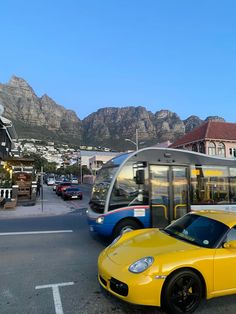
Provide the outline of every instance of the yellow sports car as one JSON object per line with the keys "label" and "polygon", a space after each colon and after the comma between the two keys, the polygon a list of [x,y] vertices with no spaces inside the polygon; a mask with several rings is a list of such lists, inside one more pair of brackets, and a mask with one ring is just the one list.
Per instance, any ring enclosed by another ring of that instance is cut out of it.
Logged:
{"label": "yellow sports car", "polygon": [[208,211],[200,211],[187,214],[163,229],[142,229],[125,233],[114,240],[112,244],[102,251],[98,260],[98,279],[101,286],[114,295],[125,301],[136,304],[156,306],[161,306],[169,313],[191,313],[197,308],[202,298],[211,298],[236,293],[236,213],[230,212]]}

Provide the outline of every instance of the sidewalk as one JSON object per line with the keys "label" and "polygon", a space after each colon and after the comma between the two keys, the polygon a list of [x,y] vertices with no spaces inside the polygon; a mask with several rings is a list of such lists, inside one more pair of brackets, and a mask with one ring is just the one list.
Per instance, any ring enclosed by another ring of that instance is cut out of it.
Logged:
{"label": "sidewalk", "polygon": [[75,208],[73,208],[67,204],[66,204],[60,207],[58,203],[52,203],[45,201],[42,206],[41,200],[37,200],[37,203],[33,206],[25,206],[21,205],[16,207],[15,209],[5,210],[1,208],[0,211],[0,219],[3,218],[16,218],[25,217],[44,216],[48,216],[64,214],[71,212],[75,210]]}
{"label": "sidewalk", "polygon": [[29,217],[42,216],[40,217],[47,216],[60,215],[69,213],[77,211],[81,211],[87,208],[89,199],[89,192],[91,189],[91,187],[84,185],[81,187],[84,194],[83,200],[75,201],[64,201],[59,197],[57,197],[50,187],[44,186],[44,199],[42,202],[40,198],[37,198],[36,204],[28,206],[24,205],[18,205],[15,209],[5,210],[2,208],[0,208],[0,219],[5,218],[18,218]]}

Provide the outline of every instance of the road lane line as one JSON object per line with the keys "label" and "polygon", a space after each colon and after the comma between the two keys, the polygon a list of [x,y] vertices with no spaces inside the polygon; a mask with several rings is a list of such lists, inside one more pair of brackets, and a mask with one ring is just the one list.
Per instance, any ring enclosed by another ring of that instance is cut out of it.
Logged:
{"label": "road lane line", "polygon": [[59,288],[60,287],[74,285],[74,282],[66,282],[68,283],[63,283],[53,284],[37,286],[35,287],[36,291],[37,289],[41,289],[52,288],[53,294],[54,303],[55,309],[55,313],[58,314],[63,314],[63,309],[60,295]]}
{"label": "road lane line", "polygon": [[72,230],[55,230],[53,231],[38,231],[22,232],[12,232],[0,233],[0,236],[19,235],[29,235],[46,234],[50,234],[67,233],[71,233],[74,231]]}

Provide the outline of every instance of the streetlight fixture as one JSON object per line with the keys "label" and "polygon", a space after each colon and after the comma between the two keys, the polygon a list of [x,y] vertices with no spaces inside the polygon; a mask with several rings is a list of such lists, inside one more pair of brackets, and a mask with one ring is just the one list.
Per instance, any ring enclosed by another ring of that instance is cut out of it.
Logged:
{"label": "streetlight fixture", "polygon": [[129,141],[130,142],[136,146],[136,150],[140,149],[139,148],[138,145],[139,147],[138,143],[139,145],[138,140],[138,129],[136,129],[136,142],[132,141],[131,139],[125,138],[125,141]]}

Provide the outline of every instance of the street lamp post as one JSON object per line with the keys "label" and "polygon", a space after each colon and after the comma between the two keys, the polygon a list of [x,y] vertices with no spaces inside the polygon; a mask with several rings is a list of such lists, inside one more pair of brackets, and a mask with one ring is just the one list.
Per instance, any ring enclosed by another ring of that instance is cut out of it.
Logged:
{"label": "street lamp post", "polygon": [[80,168],[80,180],[82,185],[83,181],[83,174],[82,171],[83,173],[82,165],[82,161],[81,159]]}
{"label": "street lamp post", "polygon": [[80,171],[80,183],[82,184],[83,179],[82,168],[82,162],[81,151],[78,156],[77,154],[77,165]]}
{"label": "street lamp post", "polygon": [[139,149],[138,145],[139,147],[138,138],[138,129],[136,129],[136,141],[135,142],[130,139],[126,138],[125,141],[129,141],[130,142],[136,146],[136,150],[137,150]]}

